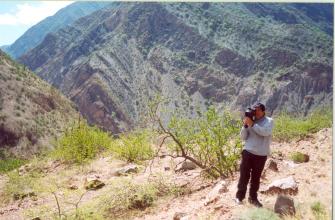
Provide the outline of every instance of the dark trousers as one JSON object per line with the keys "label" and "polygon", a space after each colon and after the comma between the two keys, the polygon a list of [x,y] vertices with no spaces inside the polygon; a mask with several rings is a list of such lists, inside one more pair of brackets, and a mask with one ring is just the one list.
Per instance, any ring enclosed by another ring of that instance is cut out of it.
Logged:
{"label": "dark trousers", "polygon": [[257,191],[259,190],[260,180],[261,175],[267,158],[267,156],[261,156],[255,155],[243,149],[242,154],[242,161],[240,167],[240,178],[238,184],[238,190],[236,194],[236,198],[240,199],[242,201],[245,197],[247,189],[247,186],[251,175],[249,193],[249,197],[252,199],[257,199]]}

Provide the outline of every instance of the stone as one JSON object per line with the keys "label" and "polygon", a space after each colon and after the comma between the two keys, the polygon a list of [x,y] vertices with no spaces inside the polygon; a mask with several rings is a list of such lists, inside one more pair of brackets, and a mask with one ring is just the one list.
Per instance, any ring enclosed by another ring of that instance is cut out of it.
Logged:
{"label": "stone", "polygon": [[219,205],[214,206],[214,210],[219,210],[223,208],[225,206],[223,204],[219,204]]}
{"label": "stone", "polygon": [[137,173],[139,170],[138,166],[134,164],[129,164],[131,165],[128,165],[122,168],[117,171],[116,172],[117,175],[119,176],[126,175],[132,173]]}
{"label": "stone", "polygon": [[185,219],[186,216],[187,218],[187,213],[177,212],[174,214],[173,220],[181,220]]}
{"label": "stone", "polygon": [[267,165],[267,168],[265,168],[273,171],[278,172],[278,168],[277,163],[273,160],[272,159],[270,160],[269,161]]}
{"label": "stone", "polygon": [[176,170],[176,172],[182,172],[184,171],[196,169],[197,166],[192,162],[190,161],[185,161],[180,165],[182,166],[179,166]]}
{"label": "stone", "polygon": [[106,183],[104,183],[98,179],[93,179],[95,180],[86,181],[85,184],[85,189],[90,190],[96,190],[101,188],[106,185],[104,184]]}
{"label": "stone", "polygon": [[79,187],[74,184],[71,184],[68,188],[72,190],[77,190],[78,188]]}
{"label": "stone", "polygon": [[285,164],[290,168],[295,168],[299,166],[299,164],[297,164],[292,161],[284,161],[284,165]]}
{"label": "stone", "polygon": [[205,206],[206,206],[211,203],[215,202],[215,201],[219,200],[221,194],[228,192],[228,189],[226,181],[222,180],[223,181],[218,182],[215,186],[208,194],[206,197],[205,204],[204,202]]}
{"label": "stone", "polygon": [[290,194],[294,195],[298,193],[298,186],[296,182],[293,177],[294,176],[289,176],[289,177],[277,180],[271,183],[265,190],[261,190],[260,192],[266,194]]}
{"label": "stone", "polygon": [[295,213],[295,208],[293,199],[287,196],[283,195],[278,195],[276,200],[274,208],[274,212],[277,213],[282,216],[283,215],[294,215]]}
{"label": "stone", "polygon": [[23,198],[29,197],[33,198],[37,196],[35,192],[31,191],[28,190],[28,191],[20,193],[14,193],[13,195],[13,199],[16,200],[25,199]]}

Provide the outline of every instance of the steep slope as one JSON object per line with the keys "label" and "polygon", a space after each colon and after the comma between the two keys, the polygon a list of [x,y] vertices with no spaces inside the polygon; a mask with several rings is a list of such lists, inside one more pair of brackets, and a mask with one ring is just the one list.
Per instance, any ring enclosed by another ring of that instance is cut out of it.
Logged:
{"label": "steep slope", "polygon": [[54,15],[47,18],[35,25],[29,29],[18,39],[11,45],[2,49],[11,56],[16,59],[25,53],[39,44],[48,33],[56,31],[72,23],[79,18],[85,16],[110,4],[111,3],[105,2],[76,2],[60,10]]}
{"label": "steep slope", "polygon": [[[317,16],[308,12],[310,4],[300,9],[295,4],[212,3],[120,3],[111,8],[103,9],[76,21],[73,26],[64,28],[48,35],[40,45],[21,57],[20,61],[28,66],[44,79],[59,89],[78,105],[80,111],[88,118],[89,122],[98,124],[116,133],[134,126],[141,120],[150,99],[157,91],[171,99],[167,107],[171,110],[177,108],[190,115],[195,114],[198,106],[204,108],[210,104],[227,105],[239,111],[257,99],[263,100],[270,111],[277,112],[284,109],[293,112],[305,113],[322,104],[330,104],[332,100],[332,74],[333,46],[332,37],[326,32],[332,28],[332,20],[320,12]],[[332,8],[332,4],[325,4],[326,9]]]}
{"label": "steep slope", "polygon": [[13,153],[20,156],[26,156],[37,152],[42,149],[50,148],[50,144],[53,138],[58,136],[63,130],[68,123],[78,117],[78,115],[72,106],[71,102],[62,95],[54,88],[53,88],[23,66],[19,65],[10,59],[5,53],[0,50],[0,117],[0,150],[8,150]]}

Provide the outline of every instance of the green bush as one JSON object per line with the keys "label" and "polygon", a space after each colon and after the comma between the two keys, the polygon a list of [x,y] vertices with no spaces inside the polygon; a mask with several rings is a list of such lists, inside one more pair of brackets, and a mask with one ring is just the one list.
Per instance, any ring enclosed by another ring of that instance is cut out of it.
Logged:
{"label": "green bush", "polygon": [[311,209],[313,213],[316,218],[319,217],[326,215],[326,211],[324,206],[319,202],[315,202],[311,205]]}
{"label": "green bush", "polygon": [[104,149],[109,148],[111,141],[109,134],[95,127],[92,127],[83,122],[81,122],[66,131],[64,134],[56,144],[56,149],[51,155],[57,159],[61,159],[71,163],[83,163],[95,157],[97,153]]}
{"label": "green bush", "polygon": [[301,117],[290,115],[287,113],[282,113],[276,117],[274,117],[275,122],[274,133],[274,139],[281,141],[288,141],[296,139],[300,139],[308,136],[308,134],[316,132],[324,128],[328,128],[332,126],[332,107],[324,107],[316,110],[310,114],[306,117]]}
{"label": "green bush", "polygon": [[126,134],[122,134],[119,139],[114,140],[111,145],[111,150],[117,154],[117,156],[129,162],[139,162],[145,160],[151,159],[154,155],[154,150],[153,152],[150,133],[147,129],[142,131],[136,131]]}
{"label": "green bush", "polygon": [[1,198],[2,202],[7,202],[12,199],[12,200],[16,200],[21,199],[28,196],[35,196],[38,191],[39,183],[38,185],[39,179],[39,177],[30,174],[24,175],[19,175],[18,171],[14,171],[7,174],[7,175],[9,179],[4,187],[4,194]]}
{"label": "green bush", "polygon": [[212,177],[225,176],[232,174],[235,170],[238,159],[239,159],[242,146],[239,136],[239,132],[242,125],[239,121],[234,119],[232,115],[228,111],[224,111],[219,114],[215,108],[211,106],[205,114],[192,119],[185,118],[181,118],[177,116],[173,116],[168,126],[169,132],[172,133],[177,141],[172,147],[171,150],[178,155],[183,155],[183,152],[198,161],[201,165]]}
{"label": "green bush", "polygon": [[296,163],[302,163],[307,162],[304,154],[300,152],[295,152],[291,153],[290,157],[292,161],[294,161]]}
{"label": "green bush", "polygon": [[21,166],[26,163],[26,160],[21,159],[17,158],[8,158],[6,159],[0,159],[0,173],[5,173],[13,170],[20,167]]}
{"label": "green bush", "polygon": [[152,184],[137,184],[128,179],[120,179],[112,183],[112,194],[104,196],[106,197],[99,202],[101,203],[100,207],[105,207],[108,214],[111,218],[119,217],[126,214],[127,210],[133,210],[131,209],[139,210],[143,210],[148,207],[153,205],[154,202],[157,198],[157,194],[158,192],[156,187]]}
{"label": "green bush", "polygon": [[253,208],[245,211],[239,219],[244,220],[280,220],[280,218],[273,212],[267,209],[263,208]]}

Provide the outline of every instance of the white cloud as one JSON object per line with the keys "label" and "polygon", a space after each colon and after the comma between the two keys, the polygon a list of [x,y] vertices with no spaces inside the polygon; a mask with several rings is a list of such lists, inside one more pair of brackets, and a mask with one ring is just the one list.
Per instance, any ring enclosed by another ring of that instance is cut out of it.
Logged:
{"label": "white cloud", "polygon": [[0,25],[33,25],[37,23],[47,17],[50,16],[54,15],[58,10],[72,3],[74,1],[41,1],[40,4],[36,5],[31,5],[28,3],[21,3],[16,6],[17,10],[13,13],[6,13],[0,14]]}

